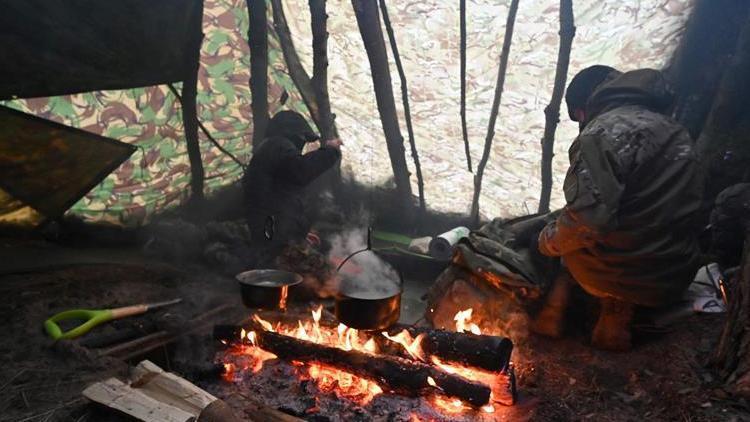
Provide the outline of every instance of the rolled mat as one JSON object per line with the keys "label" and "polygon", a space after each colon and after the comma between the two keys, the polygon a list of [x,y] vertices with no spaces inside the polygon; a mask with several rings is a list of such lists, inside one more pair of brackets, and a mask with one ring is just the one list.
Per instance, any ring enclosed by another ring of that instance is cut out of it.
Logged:
{"label": "rolled mat", "polygon": [[429,252],[432,257],[442,260],[450,260],[452,256],[454,248],[460,239],[467,237],[471,231],[466,227],[460,226],[441,234],[432,239],[429,245]]}

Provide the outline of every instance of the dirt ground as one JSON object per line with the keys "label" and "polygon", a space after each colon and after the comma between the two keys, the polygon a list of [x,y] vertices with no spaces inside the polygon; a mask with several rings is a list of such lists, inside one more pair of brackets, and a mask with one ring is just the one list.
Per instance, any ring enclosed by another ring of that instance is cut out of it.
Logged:
{"label": "dirt ground", "polygon": [[[189,318],[223,303],[233,306],[216,321],[230,323],[246,315],[233,280],[215,275],[196,265],[177,266],[142,260],[134,253],[133,263],[106,263],[105,259],[95,263],[80,263],[23,271],[16,268],[9,274],[0,275],[0,318],[3,336],[0,346],[0,421],[94,421],[123,420],[86,402],[80,394],[85,386],[97,380],[127,373],[127,364],[116,360],[98,358],[73,344],[54,344],[42,331],[42,320],[59,311],[72,308],[117,306],[182,297],[185,303],[149,315],[132,319],[121,324],[154,323],[161,328],[179,328]],[[519,405],[502,413],[506,420],[564,421],[568,420],[617,421],[651,420],[662,421],[750,421],[750,405],[745,401],[732,399],[721,389],[719,381],[704,365],[723,323],[722,316],[695,315],[681,321],[669,333],[640,339],[634,351],[624,354],[595,351],[587,345],[587,327],[580,325],[568,339],[552,340],[531,336],[516,347],[515,361],[520,395]],[[178,343],[173,353],[165,352],[161,364],[178,372],[188,363],[200,364],[212,354],[207,334],[190,336]],[[416,286],[410,294],[412,309],[423,286]],[[116,325],[110,322],[111,327],[99,327],[101,333]]]}

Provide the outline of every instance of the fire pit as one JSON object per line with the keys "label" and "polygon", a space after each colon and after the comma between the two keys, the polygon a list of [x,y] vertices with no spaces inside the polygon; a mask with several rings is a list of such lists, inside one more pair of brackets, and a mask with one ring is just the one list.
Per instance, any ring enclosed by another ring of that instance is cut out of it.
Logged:
{"label": "fire pit", "polygon": [[481,334],[481,328],[471,322],[471,308],[456,314],[456,332],[398,324],[384,331],[362,331],[347,327],[323,316],[322,306],[307,315],[269,311],[259,311],[243,324],[236,326],[215,326],[214,336],[224,347],[216,357],[225,367],[224,382],[220,388],[235,389],[251,394],[266,404],[297,416],[322,420],[342,420],[352,418],[364,420],[497,420],[502,419],[503,407],[515,403],[515,382],[511,360],[512,342],[506,338]]}

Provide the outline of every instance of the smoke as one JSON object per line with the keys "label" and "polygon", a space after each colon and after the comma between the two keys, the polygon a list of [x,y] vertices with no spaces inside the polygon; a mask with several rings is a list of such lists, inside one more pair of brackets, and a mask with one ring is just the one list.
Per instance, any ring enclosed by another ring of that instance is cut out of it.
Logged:
{"label": "smoke", "polygon": [[[347,261],[339,272],[339,283],[338,290],[344,294],[364,298],[381,298],[394,295],[399,292],[400,288],[399,274],[391,266],[372,251],[364,251],[358,253]],[[335,234],[329,238],[331,249],[329,253],[329,260],[338,265],[352,253],[363,250],[367,247],[367,229],[358,228],[343,231]]]}

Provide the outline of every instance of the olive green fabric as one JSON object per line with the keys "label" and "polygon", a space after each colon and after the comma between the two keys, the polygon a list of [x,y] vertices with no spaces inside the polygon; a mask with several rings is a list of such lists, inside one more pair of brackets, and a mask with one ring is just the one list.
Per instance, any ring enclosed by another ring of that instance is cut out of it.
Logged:
{"label": "olive green fabric", "polygon": [[682,291],[692,280],[698,265],[697,225],[694,220],[701,204],[702,180],[693,141],[683,127],[660,112],[669,105],[670,93],[660,73],[654,70],[644,69],[625,73],[598,88],[589,100],[587,106],[587,123],[569,150],[570,167],[563,186],[567,203],[556,223],[544,229],[539,248],[548,255],[562,256],[571,273],[584,289],[595,296],[612,297],[641,305],[656,306],[679,299]]}
{"label": "olive green fabric", "polygon": [[58,217],[129,157],[136,150],[134,146],[69,127],[0,106],[0,221],[8,223],[39,222],[38,213],[48,217]]}

